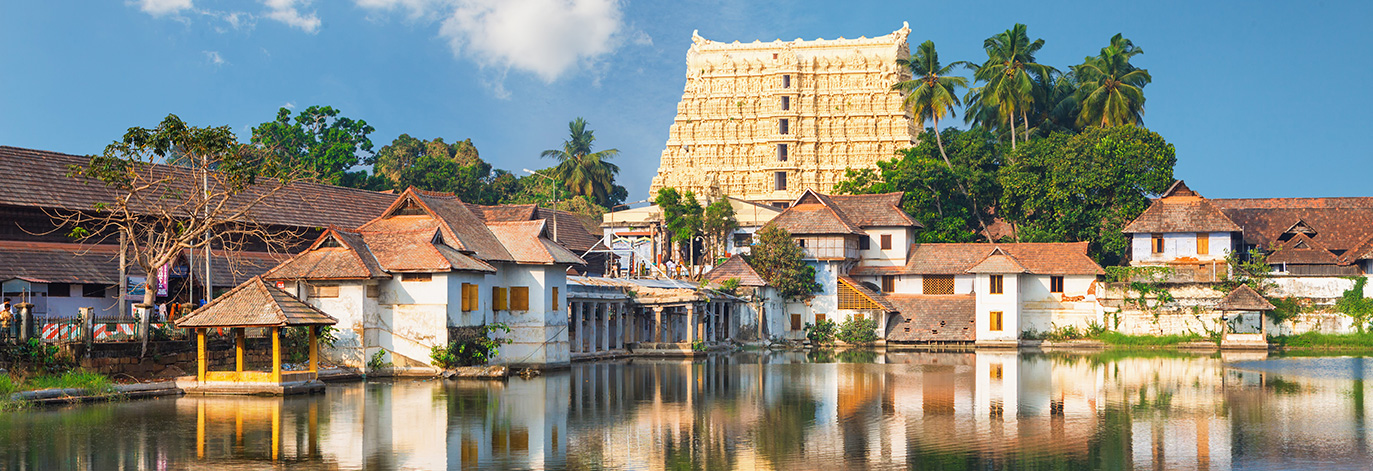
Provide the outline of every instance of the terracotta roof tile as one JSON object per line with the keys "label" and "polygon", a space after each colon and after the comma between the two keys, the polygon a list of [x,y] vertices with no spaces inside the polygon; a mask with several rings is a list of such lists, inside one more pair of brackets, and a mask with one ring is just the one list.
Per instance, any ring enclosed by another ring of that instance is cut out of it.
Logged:
{"label": "terracotta roof tile", "polygon": [[1087,242],[1072,243],[933,243],[913,245],[905,266],[899,271],[888,268],[857,267],[849,273],[864,276],[883,274],[916,274],[947,275],[965,274],[998,249],[1013,258],[1029,273],[1057,275],[1080,274],[1104,274],[1104,270],[1087,255]]}
{"label": "terracotta roof tile", "polygon": [[855,195],[829,195],[830,199],[847,218],[859,227],[889,227],[893,226],[904,227],[915,226],[920,228],[920,224],[900,209],[900,204],[903,193],[899,192],[895,193]]}
{"label": "terracotta roof tile", "polygon": [[972,267],[966,271],[972,273],[1017,274],[1020,273],[1030,273],[1028,269],[1016,259],[999,248],[995,248],[992,253]]}
{"label": "terracotta roof tile", "polygon": [[731,278],[739,278],[741,286],[751,286],[755,287],[767,285],[766,281],[739,255],[735,254],[726,261],[715,267],[705,275],[705,279],[716,283],[720,283]]}
{"label": "terracotta roof tile", "polygon": [[1179,179],[1161,198],[1157,199],[1138,217],[1125,226],[1122,232],[1127,233],[1205,232],[1241,232],[1241,226],[1228,217],[1209,200],[1198,195],[1185,186]]}
{"label": "terracotta roof tile", "polygon": [[837,278],[840,282],[847,285],[880,306],[888,312],[892,312],[898,309],[885,298],[883,294],[869,288],[864,284],[848,276],[841,275]]}
{"label": "terracotta roof tile", "polygon": [[1233,290],[1223,298],[1217,306],[1217,310],[1236,311],[1266,311],[1275,309],[1275,307],[1265,298],[1247,285],[1239,285],[1241,286]]}
{"label": "terracotta roof tile", "polygon": [[902,295],[890,294],[885,297],[899,312],[889,320],[886,340],[894,342],[971,342],[975,340],[976,331],[975,322],[976,301],[974,295]]}
{"label": "terracotta roof tile", "polygon": [[1322,244],[1304,234],[1298,234],[1279,246],[1278,250],[1270,254],[1267,259],[1269,264],[1338,264],[1338,258]]}
{"label": "terracotta roof tile", "polygon": [[[377,260],[360,234],[331,228],[319,237],[308,250],[279,265],[264,275],[265,279],[361,279],[390,277]],[[322,246],[326,244],[338,246]]]}
{"label": "terracotta roof tile", "polygon": [[189,328],[252,326],[256,327],[319,325],[332,325],[337,323],[336,319],[281,290],[267,284],[259,277],[255,277],[174,322],[178,327]]}
{"label": "terracotta roof tile", "polygon": [[503,222],[488,222],[489,230],[494,233],[518,263],[550,264],[560,263],[584,265],[585,261],[561,245],[547,239],[547,220],[537,220],[533,221]]}

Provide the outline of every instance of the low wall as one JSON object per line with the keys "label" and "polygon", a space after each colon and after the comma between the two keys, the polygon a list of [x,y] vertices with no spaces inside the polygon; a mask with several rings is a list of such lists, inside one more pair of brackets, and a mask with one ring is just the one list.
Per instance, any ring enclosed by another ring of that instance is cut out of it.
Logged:
{"label": "low wall", "polygon": [[[61,346],[65,353],[79,359],[78,364],[81,368],[107,375],[127,375],[139,378],[172,378],[185,375],[194,375],[197,370],[196,345],[194,341],[162,341],[148,343],[147,355],[140,357],[142,347],[140,342],[94,343],[88,352],[82,343],[68,343]],[[206,343],[210,370],[229,370],[234,368],[236,360],[232,340],[212,340]],[[271,343],[269,338],[247,338],[245,342],[245,361],[250,367],[258,368],[271,363]]]}

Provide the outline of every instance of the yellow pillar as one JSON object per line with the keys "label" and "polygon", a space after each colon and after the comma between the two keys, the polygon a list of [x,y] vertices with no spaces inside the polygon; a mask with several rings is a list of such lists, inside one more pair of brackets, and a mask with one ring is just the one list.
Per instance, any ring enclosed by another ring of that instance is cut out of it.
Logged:
{"label": "yellow pillar", "polygon": [[280,340],[280,327],[271,327],[272,347],[272,363],[273,381],[277,383],[281,383],[281,363]]}
{"label": "yellow pillar", "polygon": [[206,333],[205,329],[196,329],[197,341],[198,380],[202,382],[206,380],[207,366]]}
{"label": "yellow pillar", "polygon": [[236,367],[236,371],[241,374],[244,370],[244,364],[246,328],[236,328],[235,333]]}
{"label": "yellow pillar", "polygon": [[274,461],[279,459],[280,443],[281,438],[280,427],[281,417],[280,419],[281,407],[281,403],[273,404],[271,418],[272,422],[271,439],[271,456]]}
{"label": "yellow pillar", "polygon": [[308,347],[309,353],[309,370],[318,373],[318,326],[308,326],[309,336],[309,343]]}
{"label": "yellow pillar", "polygon": [[205,438],[206,418],[205,403],[202,401],[197,401],[197,421],[196,440],[197,458],[204,459]]}

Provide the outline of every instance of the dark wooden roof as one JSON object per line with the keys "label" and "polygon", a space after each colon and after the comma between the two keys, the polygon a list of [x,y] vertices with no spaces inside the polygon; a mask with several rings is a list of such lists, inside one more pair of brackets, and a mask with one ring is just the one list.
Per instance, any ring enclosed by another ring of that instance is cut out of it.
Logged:
{"label": "dark wooden roof", "polygon": [[1331,251],[1318,241],[1313,239],[1305,234],[1299,234],[1286,241],[1268,256],[1267,260],[1268,264],[1320,264],[1329,265],[1338,264],[1339,260]]}
{"label": "dark wooden roof", "polygon": [[1014,274],[1025,273],[1031,273],[1028,269],[1016,259],[999,248],[997,248],[985,258],[972,267],[967,270],[970,273]]}
{"label": "dark wooden roof", "polygon": [[829,195],[829,198],[848,219],[860,227],[921,227],[920,224],[900,209],[900,204],[903,193],[899,192],[894,193],[854,195]]}
{"label": "dark wooden roof", "polygon": [[886,340],[892,342],[971,342],[975,340],[976,332],[975,319],[976,303],[974,294],[956,295],[921,295],[889,294],[885,297],[899,312],[891,317],[888,326]]}
{"label": "dark wooden roof", "polygon": [[766,224],[784,229],[793,234],[827,235],[864,234],[863,227],[920,227],[919,223],[904,213],[899,207],[902,193],[893,193],[870,195],[827,195],[807,189],[793,204]]}
{"label": "dark wooden roof", "polygon": [[267,284],[259,277],[255,277],[189,314],[175,321],[177,326],[183,328],[239,327],[275,327],[321,325],[332,325],[337,323],[336,319],[281,290]]}
{"label": "dark wooden roof", "polygon": [[1244,229],[1243,239],[1246,244],[1265,248],[1286,237],[1294,229],[1311,232],[1310,237],[1331,250],[1343,251],[1356,248],[1373,233],[1373,198],[1280,198],[1258,199],[1215,199],[1209,200]]}
{"label": "dark wooden roof", "polygon": [[1268,311],[1276,308],[1270,302],[1257,292],[1247,285],[1243,285],[1233,290],[1223,298],[1217,306],[1217,309],[1228,311]]}
{"label": "dark wooden roof", "polygon": [[1102,275],[1105,271],[1087,255],[1087,242],[1071,243],[940,243],[912,244],[906,264],[902,267],[873,267],[860,265],[850,270],[849,275],[868,276],[905,274],[952,275],[972,273],[974,268],[998,250],[1009,256],[1028,273],[1054,275]]}
{"label": "dark wooden roof", "polygon": [[740,286],[747,286],[758,287],[767,285],[766,281],[739,255],[735,254],[725,262],[713,268],[711,271],[704,275],[705,279],[718,284],[728,279],[735,278],[740,279]]}
{"label": "dark wooden roof", "polygon": [[1134,220],[1125,226],[1122,232],[1127,233],[1211,232],[1239,232],[1242,228],[1208,200],[1186,187],[1182,180],[1178,180],[1158,199],[1154,200],[1150,206]]}

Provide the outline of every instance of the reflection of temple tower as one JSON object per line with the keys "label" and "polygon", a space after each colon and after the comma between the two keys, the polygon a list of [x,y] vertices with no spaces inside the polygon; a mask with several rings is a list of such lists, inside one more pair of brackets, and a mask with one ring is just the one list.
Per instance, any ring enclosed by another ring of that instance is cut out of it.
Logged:
{"label": "reflection of temple tower", "polygon": [[894,151],[910,146],[918,133],[902,106],[903,96],[890,87],[910,75],[894,62],[908,55],[906,27],[881,37],[869,38],[781,42],[721,43],[695,36],[687,57],[687,82],[651,191],[668,186],[709,196],[725,195],[763,202],[790,202],[808,187],[828,193],[849,168],[874,168],[877,161],[892,158]]}

